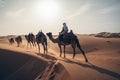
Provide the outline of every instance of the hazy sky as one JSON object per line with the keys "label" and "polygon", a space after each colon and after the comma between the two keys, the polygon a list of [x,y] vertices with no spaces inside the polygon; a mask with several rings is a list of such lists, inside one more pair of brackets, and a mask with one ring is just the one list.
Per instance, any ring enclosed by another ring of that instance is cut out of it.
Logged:
{"label": "hazy sky", "polygon": [[82,34],[104,32],[120,32],[120,0],[0,0],[0,36],[5,35],[24,34],[29,34],[27,33],[32,32],[35,34],[40,30],[42,29],[43,32],[54,32],[52,33],[57,34],[61,31],[63,21],[64,22],[66,22],[69,28],[69,30],[72,29],[73,31],[73,32]]}

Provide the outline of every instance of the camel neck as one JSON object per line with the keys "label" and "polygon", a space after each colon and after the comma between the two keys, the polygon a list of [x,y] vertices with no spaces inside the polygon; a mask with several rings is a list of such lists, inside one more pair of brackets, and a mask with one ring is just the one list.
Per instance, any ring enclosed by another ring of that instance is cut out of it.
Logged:
{"label": "camel neck", "polygon": [[54,39],[52,35],[48,37],[50,38],[49,39],[54,43],[58,43],[58,38]]}

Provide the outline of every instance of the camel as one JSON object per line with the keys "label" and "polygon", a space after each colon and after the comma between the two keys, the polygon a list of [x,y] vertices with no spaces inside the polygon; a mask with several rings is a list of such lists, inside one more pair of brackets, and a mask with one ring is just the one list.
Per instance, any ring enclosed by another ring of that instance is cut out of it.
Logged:
{"label": "camel", "polygon": [[8,39],[11,46],[14,42],[14,39],[13,38],[9,38],[11,39]]}
{"label": "camel", "polygon": [[76,46],[77,46],[82,53],[84,57],[86,62],[88,62],[88,60],[85,54],[85,53],[81,47],[78,39],[76,35],[73,34],[72,29],[70,33],[68,33],[64,34],[63,37],[62,41],[60,41],[59,37],[55,39],[53,37],[51,32],[47,33],[47,35],[49,38],[53,43],[57,43],[60,49],[60,58],[62,54],[62,48],[61,47],[63,44],[64,48],[64,57],[66,57],[65,52],[66,45],[70,45],[71,44],[72,49],[73,47],[73,53],[74,51],[73,56],[73,60],[76,54],[76,50],[75,52]]}
{"label": "camel", "polygon": [[33,47],[36,46],[35,41],[35,37],[33,33],[29,33],[28,35],[25,35],[25,37],[27,41],[27,48],[30,43],[30,48],[32,43]]}
{"label": "camel", "polygon": [[39,46],[40,42],[43,46],[44,52],[44,54],[48,52],[47,45],[47,39],[45,35],[42,31],[39,31],[37,35],[36,36],[36,41],[38,46],[39,54],[40,52],[40,44]]}
{"label": "camel", "polygon": [[15,38],[16,43],[17,41],[17,46],[19,47],[22,42],[22,38],[23,37],[19,36]]}

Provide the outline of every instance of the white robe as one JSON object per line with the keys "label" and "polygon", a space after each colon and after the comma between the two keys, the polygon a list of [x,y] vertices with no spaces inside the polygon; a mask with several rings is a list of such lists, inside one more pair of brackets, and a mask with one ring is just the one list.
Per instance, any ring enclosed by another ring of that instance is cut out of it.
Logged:
{"label": "white robe", "polygon": [[63,26],[62,30],[60,34],[64,34],[68,32],[68,27],[67,26]]}

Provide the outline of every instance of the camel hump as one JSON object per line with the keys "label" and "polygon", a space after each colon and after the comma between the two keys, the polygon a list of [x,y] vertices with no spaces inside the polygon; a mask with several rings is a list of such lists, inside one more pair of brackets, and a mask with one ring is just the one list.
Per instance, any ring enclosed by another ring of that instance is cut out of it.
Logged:
{"label": "camel hump", "polygon": [[37,33],[36,38],[44,38],[45,40],[46,37],[44,33],[42,32],[38,32],[38,35]]}
{"label": "camel hump", "polygon": [[70,33],[73,33],[73,30],[70,30]]}
{"label": "camel hump", "polygon": [[70,32],[63,35],[63,38],[74,38],[75,36],[72,30],[70,30]]}

